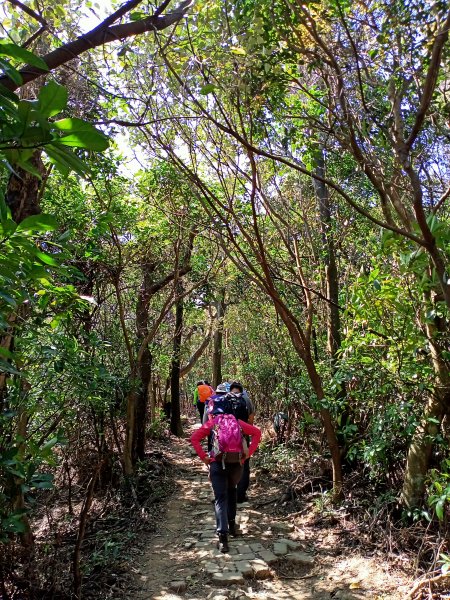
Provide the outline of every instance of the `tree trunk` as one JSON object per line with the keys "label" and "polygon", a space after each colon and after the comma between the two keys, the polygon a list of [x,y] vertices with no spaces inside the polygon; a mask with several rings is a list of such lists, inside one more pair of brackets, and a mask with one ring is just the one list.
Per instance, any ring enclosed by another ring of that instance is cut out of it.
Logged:
{"label": "tree trunk", "polygon": [[[41,196],[41,180],[33,174],[20,168],[16,168],[16,172],[11,175],[9,180],[5,198],[6,203],[11,210],[12,218],[18,224],[27,217],[41,212],[39,204]],[[36,152],[30,160],[33,165],[44,178],[45,168],[41,158],[41,152]]]}
{"label": "tree trunk", "polygon": [[[27,437],[28,414],[25,409],[22,409],[19,418],[17,428],[17,436],[19,440],[23,440],[19,443],[17,455],[19,460],[23,460],[25,452],[25,443],[24,441]],[[30,554],[34,545],[34,541],[28,517],[25,512],[20,519],[24,527],[24,531],[19,534],[22,545],[26,548],[28,553]],[[22,489],[23,480],[20,477],[15,479],[15,495],[13,505],[15,511],[25,511],[26,509],[24,495]],[[23,386],[26,382],[22,382]]]}
{"label": "tree trunk", "polygon": [[127,416],[125,434],[125,442],[123,452],[123,458],[124,472],[125,476],[132,476],[134,472],[133,449],[134,447],[135,421],[136,413],[137,393],[135,387],[135,381],[132,373],[131,380],[131,387],[127,397]]}
{"label": "tree trunk", "polygon": [[223,334],[224,327],[225,305],[225,288],[221,288],[219,296],[216,302],[216,328],[213,339],[213,353],[212,376],[212,385],[215,389],[222,381],[222,356]]}
{"label": "tree trunk", "polygon": [[[333,235],[331,229],[332,225],[332,221],[330,201],[327,187],[323,181],[314,180],[314,186],[318,203],[321,225],[322,240],[324,248],[323,258],[325,266],[326,282],[326,296],[329,301],[327,305],[327,326],[328,350],[334,364],[336,359],[336,355],[341,345],[341,330],[339,308],[339,283]],[[317,158],[316,174],[322,178],[325,178],[325,161],[323,148],[320,148]]]}
{"label": "tree trunk", "polygon": [[[341,453],[338,440],[330,411],[326,408],[321,408],[319,411],[324,428],[328,446],[331,456],[333,476],[333,499],[338,500],[342,498],[342,487],[343,483],[342,476]],[[325,396],[322,381],[320,376],[316,369],[315,363],[312,357],[308,351],[303,359],[313,388],[319,403],[322,402]]]}
{"label": "tree trunk", "polygon": [[[146,428],[148,419],[149,389],[151,379],[152,363],[152,356],[150,352],[148,343],[146,343],[144,350],[137,366],[139,375],[139,387],[136,399],[135,429],[133,449],[133,460],[139,459],[143,460],[145,455],[146,435]],[[151,287],[153,283],[152,276],[154,269],[154,264],[143,263],[142,267],[143,271],[143,280],[139,291],[136,312],[136,322],[138,347],[140,347],[147,337],[149,332],[148,327],[149,308],[151,295]]]}
{"label": "tree trunk", "polygon": [[[299,333],[287,310],[280,303],[276,303],[276,307],[279,314],[287,328],[293,344],[294,348],[306,367],[308,375],[317,398],[318,402],[321,403],[325,396],[321,378],[316,368],[310,349],[304,345]],[[341,454],[338,440],[330,411],[326,408],[321,408],[319,411],[326,435],[327,443],[331,456],[333,475],[333,500],[339,500],[342,496],[342,475]]]}
{"label": "tree trunk", "polygon": [[405,470],[402,493],[402,502],[409,508],[415,508],[421,505],[425,490],[425,481],[435,437],[439,432],[443,418],[446,414],[450,414],[450,388],[449,365],[442,357],[442,350],[437,339],[448,339],[445,322],[440,326],[438,321],[435,326],[427,322],[426,327],[428,337],[430,341],[431,356],[436,377],[436,383],[434,392],[428,399],[421,421],[414,434],[413,439],[408,450],[407,462]]}
{"label": "tree trunk", "polygon": [[176,302],[175,308],[176,312],[175,325],[175,331],[173,343],[173,354],[171,368],[170,384],[171,392],[171,415],[170,428],[172,433],[178,437],[183,437],[183,431],[181,421],[180,392],[180,360],[183,325],[183,311],[182,284],[178,281],[177,288],[177,294],[179,297]]}

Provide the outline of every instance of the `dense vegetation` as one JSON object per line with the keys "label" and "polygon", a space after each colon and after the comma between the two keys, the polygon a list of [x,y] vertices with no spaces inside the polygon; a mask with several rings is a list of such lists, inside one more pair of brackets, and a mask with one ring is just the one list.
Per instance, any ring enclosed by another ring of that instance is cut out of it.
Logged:
{"label": "dense vegetation", "polygon": [[[93,498],[111,488],[133,499],[136,481],[155,436],[168,420],[173,435],[183,436],[181,414],[190,404],[195,381],[208,375],[215,385],[226,378],[242,379],[256,401],[260,420],[281,409],[289,413],[294,437],[308,440],[310,452],[331,461],[332,475],[327,493],[331,502],[345,501],[347,477],[357,471],[370,490],[372,506],[385,506],[404,527],[422,520],[445,532],[450,512],[450,310],[449,9],[446,1],[410,0],[357,3],[346,0],[312,0],[301,5],[282,0],[183,3],[156,7],[146,0],[97,5],[93,2],[9,0],[2,6],[0,53],[0,457],[0,557],[9,557],[0,571],[2,593],[6,599],[16,585],[41,586],[35,539],[45,503],[60,501],[73,516],[72,492],[77,502],[78,530],[72,544],[74,594],[81,595],[80,547]],[[24,564],[20,577],[13,562]]]}

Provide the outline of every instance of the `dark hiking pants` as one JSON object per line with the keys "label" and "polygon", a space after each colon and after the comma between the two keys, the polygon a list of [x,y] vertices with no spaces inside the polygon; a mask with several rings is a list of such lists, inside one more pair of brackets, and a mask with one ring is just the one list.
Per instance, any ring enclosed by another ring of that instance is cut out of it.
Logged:
{"label": "dark hiking pants", "polygon": [[199,412],[200,419],[200,423],[203,423],[203,419],[205,407],[205,403],[203,402],[197,401],[197,408]]}
{"label": "dark hiking pants", "polygon": [[228,525],[229,521],[234,521],[236,517],[236,487],[241,477],[243,466],[239,463],[226,463],[224,470],[221,462],[212,462],[210,465],[210,478],[215,497],[215,513],[218,533],[228,533],[229,529]]}
{"label": "dark hiking pants", "polygon": [[244,462],[242,475],[240,480],[237,486],[237,502],[244,502],[246,498],[246,493],[249,487],[250,481],[250,459],[248,459]]}

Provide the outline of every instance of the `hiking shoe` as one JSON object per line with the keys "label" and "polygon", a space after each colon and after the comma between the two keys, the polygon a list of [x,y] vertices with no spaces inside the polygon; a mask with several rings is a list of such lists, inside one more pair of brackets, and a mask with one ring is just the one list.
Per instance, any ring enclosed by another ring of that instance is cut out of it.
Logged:
{"label": "hiking shoe", "polygon": [[228,534],[219,533],[219,545],[218,547],[220,552],[224,553],[228,553],[229,551],[228,536]]}
{"label": "hiking shoe", "polygon": [[233,537],[237,537],[239,534],[240,536],[239,525],[234,521],[229,521],[229,534]]}
{"label": "hiking shoe", "polygon": [[249,502],[249,499],[247,495],[242,496],[244,497],[238,497],[237,499],[237,503],[240,504],[247,502]]}

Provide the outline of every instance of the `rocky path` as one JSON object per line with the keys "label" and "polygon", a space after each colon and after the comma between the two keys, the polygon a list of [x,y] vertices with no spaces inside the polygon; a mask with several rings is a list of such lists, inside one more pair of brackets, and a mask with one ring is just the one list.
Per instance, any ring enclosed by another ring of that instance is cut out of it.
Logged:
{"label": "rocky path", "polygon": [[[166,511],[161,517],[157,533],[152,536],[135,570],[137,592],[131,595],[138,600],[233,600],[311,600],[339,599],[344,600],[399,600],[406,597],[408,585],[401,575],[379,560],[337,548],[334,537],[319,535],[312,529],[305,527],[292,516],[286,520],[277,519],[264,512],[264,506],[258,510],[250,503],[239,506],[238,519],[242,536],[230,539],[230,554],[222,554],[217,550],[212,495],[206,468],[192,453],[187,440],[178,440],[173,442],[172,459],[179,465],[177,490],[167,504]],[[252,496],[261,507],[264,501],[252,487]]]}

